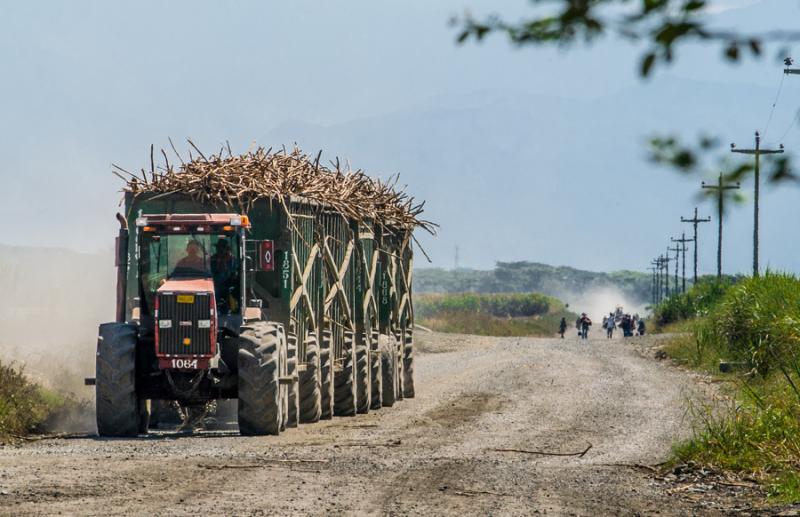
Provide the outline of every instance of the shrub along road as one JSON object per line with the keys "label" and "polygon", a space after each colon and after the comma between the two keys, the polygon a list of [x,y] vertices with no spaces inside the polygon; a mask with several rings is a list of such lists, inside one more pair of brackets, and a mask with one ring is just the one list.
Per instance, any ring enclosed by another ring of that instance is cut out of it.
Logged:
{"label": "shrub along road", "polygon": [[[230,431],[207,431],[190,436],[161,433],[134,440],[103,440],[88,436],[52,439],[0,448],[0,514],[221,514],[236,515],[362,513],[387,514],[575,514],[579,515],[642,514],[681,515],[735,509],[733,500],[675,489],[644,466],[664,462],[675,439],[688,434],[685,399],[700,390],[697,376],[675,369],[637,352],[630,342],[601,340],[598,331],[588,343],[576,339],[496,338],[418,333],[417,397],[369,414],[302,426],[275,437],[243,438]],[[639,339],[642,345],[654,338]]]}

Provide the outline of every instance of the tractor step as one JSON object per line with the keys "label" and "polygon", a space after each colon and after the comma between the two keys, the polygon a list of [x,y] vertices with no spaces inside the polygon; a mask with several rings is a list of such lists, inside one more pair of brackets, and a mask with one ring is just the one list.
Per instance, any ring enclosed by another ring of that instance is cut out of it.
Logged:
{"label": "tractor step", "polygon": [[87,386],[95,386],[96,384],[96,379],[94,378],[85,378],[84,381],[84,385]]}

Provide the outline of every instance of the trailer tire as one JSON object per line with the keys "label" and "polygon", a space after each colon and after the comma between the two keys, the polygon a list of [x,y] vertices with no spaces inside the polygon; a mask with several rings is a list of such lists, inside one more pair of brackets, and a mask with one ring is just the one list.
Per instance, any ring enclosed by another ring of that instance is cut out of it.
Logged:
{"label": "trailer tire", "polygon": [[357,343],[355,354],[356,354],[356,409],[357,413],[362,414],[368,413],[371,405],[370,361],[370,333],[363,332],[359,343]]}
{"label": "trailer tire", "polygon": [[394,338],[387,336],[382,336],[386,341],[380,350],[381,358],[382,382],[382,407],[392,407],[397,399],[397,355],[395,349]]}
{"label": "trailer tire", "polygon": [[283,366],[281,354],[286,345],[281,340],[281,333],[278,324],[264,322],[257,322],[241,333],[238,339],[238,419],[240,434],[247,436],[264,435],[279,435],[283,421],[282,412],[281,388],[279,380]]}
{"label": "trailer tire", "polygon": [[100,325],[96,356],[96,420],[99,437],[135,437],[142,430],[140,402],[136,392],[136,361],[137,327],[129,324],[113,322]]}
{"label": "trailer tire", "polygon": [[[299,421],[299,382],[295,381],[288,386],[287,395],[287,401],[288,409],[286,417],[286,428],[297,428]],[[297,340],[296,335],[292,334],[287,337],[287,375],[297,379]]]}
{"label": "trailer tire", "polygon": [[399,333],[395,333],[393,344],[394,358],[396,366],[395,379],[395,394],[396,400],[403,400],[404,396],[404,385],[403,350],[403,346],[401,336]]}
{"label": "trailer tire", "polygon": [[[281,344],[279,356],[280,360],[279,379],[286,376],[288,371],[288,344],[286,340],[286,334],[282,324],[277,324],[279,341]],[[280,432],[285,431],[287,427],[289,407],[288,408],[289,386],[279,381],[279,391],[281,410],[281,417]]]}
{"label": "trailer tire", "polygon": [[334,416],[355,416],[357,409],[357,399],[356,378],[357,372],[355,343],[352,331],[347,330],[344,334],[342,369],[334,373]]}
{"label": "trailer tire", "polygon": [[334,412],[334,369],[332,353],[333,342],[331,330],[326,328],[323,332],[323,340],[320,352],[320,375],[321,397],[321,419],[332,419]]}
{"label": "trailer tire", "polygon": [[305,343],[306,349],[306,368],[299,375],[298,389],[299,399],[299,419],[300,423],[314,423],[320,421],[321,411],[320,361],[319,348],[316,338],[313,334],[307,334]]}
{"label": "trailer tire", "polygon": [[382,380],[381,353],[378,347],[379,339],[377,330],[372,330],[371,344],[369,352],[370,372],[370,388],[371,392],[370,399],[370,409],[380,409],[382,406]]}
{"label": "trailer tire", "polygon": [[415,394],[413,373],[414,374],[413,340],[412,329],[406,328],[403,334],[403,356],[402,360],[403,370],[403,398],[414,398]]}

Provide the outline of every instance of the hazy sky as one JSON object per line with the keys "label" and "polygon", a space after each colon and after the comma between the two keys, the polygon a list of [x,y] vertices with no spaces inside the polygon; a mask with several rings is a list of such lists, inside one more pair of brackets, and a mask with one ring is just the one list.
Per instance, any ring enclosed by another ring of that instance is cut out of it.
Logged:
{"label": "hazy sky", "polygon": [[[637,51],[616,40],[568,51],[514,48],[498,35],[482,44],[457,45],[449,19],[468,10],[477,16],[498,10],[511,19],[530,11],[527,1],[449,0],[429,1],[323,0],[282,2],[87,2],[4,2],[0,8],[0,97],[2,101],[0,214],[6,222],[0,243],[96,250],[112,247],[120,183],[109,171],[112,161],[132,170],[148,166],[149,145],[191,137],[203,148],[215,150],[226,139],[240,152],[254,141],[269,147],[297,142],[312,152],[341,133],[363,127],[417,134],[421,144],[447,137],[418,122],[420,113],[459,113],[460,132],[473,133],[457,167],[427,170],[424,152],[412,160],[399,159],[391,141],[359,143],[351,138],[345,149],[324,149],[384,175],[400,171],[411,192],[428,199],[431,216],[443,224],[439,239],[423,239],[436,265],[452,267],[454,246],[461,246],[462,266],[489,267],[496,260],[530,260],[595,269],[642,269],[682,227],[676,219],[691,212],[698,181],[655,169],[644,161],[642,141],[660,122],[626,114],[626,130],[642,138],[620,143],[610,134],[598,134],[634,157],[615,168],[619,151],[596,157],[598,169],[569,165],[568,170],[492,171],[481,161],[480,170],[469,171],[469,156],[487,142],[485,152],[535,157],[546,150],[556,152],[547,164],[581,153],[586,132],[574,130],[576,140],[570,142],[556,112],[530,123],[471,128],[470,111],[490,101],[508,102],[511,119],[518,99],[531,99],[527,110],[548,98],[552,106],[586,106],[586,131],[612,102],[651,102],[647,96],[674,87],[690,91],[698,84],[711,89],[711,120],[693,120],[689,112],[677,128],[690,137],[711,128],[746,146],[755,128],[763,129],[782,74],[772,55],[761,61],[730,67],[719,60],[719,49],[685,48],[677,65],[644,82],[635,75]],[[763,264],[796,270],[800,266],[791,229],[798,215],[796,187],[765,195]],[[755,31],[777,27],[800,14],[796,0],[715,1],[713,19]],[[729,216],[729,270],[746,271],[750,263],[749,204]],[[787,77],[767,139],[783,135],[800,103],[800,76]],[[713,271],[713,232],[705,227],[704,271]],[[746,112],[723,96],[745,91]],[[787,133],[786,147],[800,146],[796,127]],[[607,171],[609,181],[598,180],[598,170]],[[402,151],[416,148],[412,138]]]}

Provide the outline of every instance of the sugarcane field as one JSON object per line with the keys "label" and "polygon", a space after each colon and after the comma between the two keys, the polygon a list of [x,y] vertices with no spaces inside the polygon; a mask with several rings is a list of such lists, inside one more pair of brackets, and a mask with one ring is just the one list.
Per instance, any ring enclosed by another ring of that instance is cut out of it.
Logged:
{"label": "sugarcane field", "polygon": [[0,6],[1,80],[0,301],[0,516],[360,515],[415,516],[800,516],[800,261],[793,233],[799,216],[800,66],[796,62],[800,0],[560,0],[403,2],[355,0],[114,2],[34,0]]}

